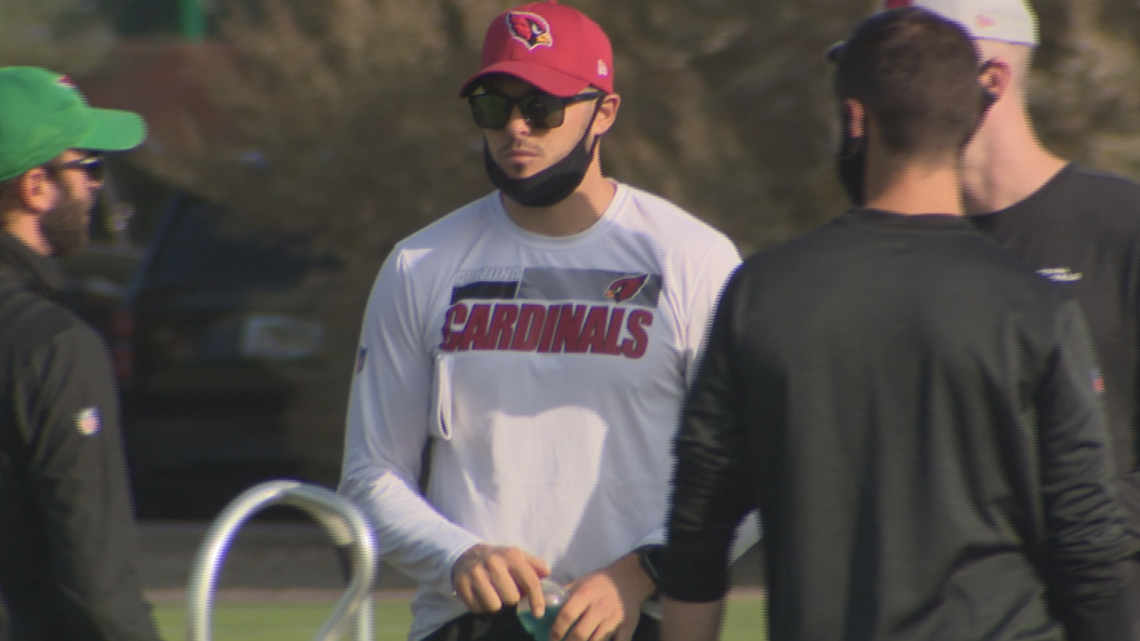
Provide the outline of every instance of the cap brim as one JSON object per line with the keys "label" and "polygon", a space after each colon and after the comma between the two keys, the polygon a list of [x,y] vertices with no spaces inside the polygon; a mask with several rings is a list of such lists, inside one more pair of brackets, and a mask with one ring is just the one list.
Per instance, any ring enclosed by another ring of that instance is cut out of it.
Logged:
{"label": "cap brim", "polygon": [[485,68],[466,81],[461,88],[460,97],[466,97],[476,88],[480,80],[490,75],[501,74],[515,77],[534,86],[540,90],[555,96],[564,97],[574,96],[590,85],[588,81],[542,65],[516,60],[500,61]]}
{"label": "cap brim", "polygon": [[90,113],[90,125],[85,135],[71,147],[100,151],[125,151],[139,146],[145,138],[147,131],[145,122],[137,113],[127,111],[91,108]]}

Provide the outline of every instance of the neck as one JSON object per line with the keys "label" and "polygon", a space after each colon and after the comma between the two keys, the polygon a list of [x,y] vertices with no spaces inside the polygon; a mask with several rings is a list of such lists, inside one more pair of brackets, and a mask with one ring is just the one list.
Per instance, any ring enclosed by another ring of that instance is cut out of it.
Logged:
{"label": "neck", "polygon": [[50,245],[42,233],[34,215],[16,211],[5,214],[4,219],[3,230],[21,241],[36,253],[42,256],[48,256],[52,253]]}
{"label": "neck", "polygon": [[501,199],[508,216],[515,224],[526,231],[544,236],[557,237],[572,236],[588,229],[604,214],[616,192],[616,186],[601,174],[600,165],[596,155],[580,186],[566,199],[550,207],[524,207],[503,194]]}
{"label": "neck", "polygon": [[868,166],[868,207],[905,215],[940,214],[963,215],[964,209],[960,194],[960,175],[958,169],[951,162],[943,166],[932,167],[917,163],[903,163],[890,170],[876,171],[874,167]]}
{"label": "neck", "polygon": [[1067,162],[1044,148],[1033,129],[1023,105],[1018,105],[1015,110],[991,113],[974,142],[970,145],[965,156],[963,179],[966,209],[968,214],[984,214],[1002,210],[1019,203],[1038,191],[1066,166]]}

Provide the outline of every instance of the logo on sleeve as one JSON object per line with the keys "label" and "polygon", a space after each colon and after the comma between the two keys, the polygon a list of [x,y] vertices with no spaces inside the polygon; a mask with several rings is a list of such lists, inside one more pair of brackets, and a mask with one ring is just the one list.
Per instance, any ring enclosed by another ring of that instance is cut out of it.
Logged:
{"label": "logo on sleeve", "polygon": [[1037,270],[1038,274],[1052,281],[1059,283],[1073,283],[1083,280],[1083,273],[1073,271],[1067,267],[1056,267],[1054,268],[1043,268]]}
{"label": "logo on sleeve", "polygon": [[85,436],[89,436],[96,433],[100,430],[101,426],[99,411],[96,407],[90,407],[77,412],[74,417],[77,428],[80,433]]}
{"label": "logo on sleeve", "polygon": [[365,366],[368,349],[365,347],[359,347],[355,367],[355,372],[358,374],[362,372]]}
{"label": "logo on sleeve", "polygon": [[1103,394],[1107,388],[1102,374],[1100,370],[1093,368],[1090,373],[1090,377],[1093,391],[1097,394]]}
{"label": "logo on sleeve", "polygon": [[506,17],[508,29],[512,37],[522,43],[531,51],[539,47],[553,47],[553,37],[551,33],[549,24],[542,16],[528,12],[509,12]]}

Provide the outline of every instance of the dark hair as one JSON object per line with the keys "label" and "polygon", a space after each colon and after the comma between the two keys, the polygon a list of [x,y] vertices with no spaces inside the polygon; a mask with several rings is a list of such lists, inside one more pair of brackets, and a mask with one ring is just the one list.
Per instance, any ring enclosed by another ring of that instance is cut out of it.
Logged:
{"label": "dark hair", "polygon": [[835,93],[840,102],[853,98],[862,103],[869,119],[877,126],[884,146],[892,154],[908,157],[934,157],[959,152],[975,128],[984,103],[984,92],[978,81],[979,65],[978,53],[971,39],[957,24],[925,9],[912,7],[886,11],[872,16],[861,23],[839,53],[834,82]]}

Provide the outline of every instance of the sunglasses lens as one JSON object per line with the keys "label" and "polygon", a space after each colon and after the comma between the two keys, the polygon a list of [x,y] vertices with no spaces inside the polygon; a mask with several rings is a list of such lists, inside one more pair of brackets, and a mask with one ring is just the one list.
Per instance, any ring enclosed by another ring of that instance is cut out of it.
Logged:
{"label": "sunglasses lens", "polygon": [[92,181],[99,182],[104,182],[106,175],[106,165],[104,159],[100,157],[89,160],[83,165],[87,174]]}
{"label": "sunglasses lens", "polygon": [[477,126],[484,129],[504,129],[509,121],[513,104],[511,100],[504,96],[488,93],[472,95],[469,100],[474,120]]}
{"label": "sunglasses lens", "polygon": [[550,129],[562,126],[564,119],[564,103],[563,99],[546,94],[532,94],[523,99],[520,105],[520,110],[528,122],[533,126]]}

